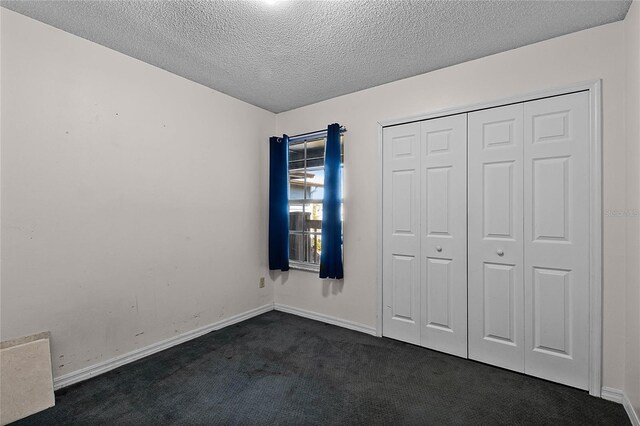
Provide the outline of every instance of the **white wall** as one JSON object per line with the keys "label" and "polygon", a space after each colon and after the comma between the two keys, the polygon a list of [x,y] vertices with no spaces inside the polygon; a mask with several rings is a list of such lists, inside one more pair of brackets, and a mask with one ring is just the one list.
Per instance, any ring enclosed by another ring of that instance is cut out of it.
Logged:
{"label": "white wall", "polygon": [[636,215],[640,210],[640,1],[636,0],[632,4],[624,23],[625,27],[627,63],[626,75],[627,87],[626,121],[627,137],[627,195],[628,199],[627,212],[627,245],[628,255],[627,270],[626,309],[626,370],[624,390],[634,408],[636,413],[640,414],[640,217]]}
{"label": "white wall", "polygon": [[[322,127],[331,122],[339,122],[349,128],[345,138],[345,217],[344,238],[345,278],[343,283],[322,282],[315,274],[299,271],[271,275],[275,283],[275,302],[372,326],[376,326],[377,139],[378,121],[502,98],[561,86],[592,79],[603,78],[604,177],[604,209],[622,209],[626,207],[625,167],[626,153],[624,120],[625,74],[624,23],[618,22],[565,36],[322,102],[277,115],[277,132],[295,134]],[[620,308],[625,305],[626,219],[617,217],[604,217],[604,385],[622,390],[625,371],[625,310]]]}
{"label": "white wall", "polygon": [[274,133],[275,115],[111,50],[1,8],[2,163],[2,235],[1,340],[50,329],[52,336],[53,373],[56,377],[273,301],[273,288],[258,289],[258,278],[266,272],[267,220],[265,212],[267,137]]}

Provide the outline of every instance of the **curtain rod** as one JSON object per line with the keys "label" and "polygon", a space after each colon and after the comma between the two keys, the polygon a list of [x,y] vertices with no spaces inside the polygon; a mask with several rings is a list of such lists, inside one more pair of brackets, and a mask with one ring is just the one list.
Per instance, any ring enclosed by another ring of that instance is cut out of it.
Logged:
{"label": "curtain rod", "polygon": [[[325,130],[320,130],[292,136],[289,137],[289,146],[303,143],[306,141],[314,140],[326,137],[327,133],[327,129],[323,129]],[[340,134],[347,132],[346,126],[340,126]],[[282,138],[278,138],[278,142],[282,142]]]}

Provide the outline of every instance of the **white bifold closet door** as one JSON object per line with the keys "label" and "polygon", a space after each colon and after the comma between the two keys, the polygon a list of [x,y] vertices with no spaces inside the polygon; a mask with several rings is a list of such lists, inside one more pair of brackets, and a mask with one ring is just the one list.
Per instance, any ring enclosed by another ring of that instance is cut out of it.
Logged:
{"label": "white bifold closet door", "polygon": [[589,234],[590,230],[589,199],[589,104],[587,91],[470,113],[468,149],[469,177],[468,183],[469,223],[469,358],[588,390],[589,367]]}
{"label": "white bifold closet door", "polygon": [[420,303],[420,253],[421,247],[420,230],[420,122],[385,128],[383,134],[383,335],[414,344],[420,344],[420,318],[421,314]]}
{"label": "white bifold closet door", "polygon": [[590,160],[589,95],[587,91],[384,128],[383,138],[383,335],[419,345],[584,389],[589,386],[590,286]]}
{"label": "white bifold closet door", "polygon": [[385,128],[383,136],[383,335],[460,356],[467,357],[466,220],[466,114]]}
{"label": "white bifold closet door", "polygon": [[523,103],[469,113],[468,163],[469,247],[469,358],[517,371],[524,372],[524,323],[523,248]]}
{"label": "white bifold closet door", "polygon": [[422,151],[421,168],[422,174],[421,197],[421,254],[422,258],[421,289],[421,346],[467,358],[467,275],[466,172],[466,158],[467,118],[465,114],[421,122],[421,143]]}
{"label": "white bifold closet door", "polygon": [[524,103],[524,183],[525,323],[525,373],[588,390],[589,376],[589,348],[590,312],[589,305],[590,259],[590,164],[589,100],[588,91]]}

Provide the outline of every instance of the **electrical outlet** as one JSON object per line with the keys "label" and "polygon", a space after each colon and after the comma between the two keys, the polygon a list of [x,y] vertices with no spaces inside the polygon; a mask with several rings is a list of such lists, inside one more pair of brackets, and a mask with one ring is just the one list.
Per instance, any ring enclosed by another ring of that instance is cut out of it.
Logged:
{"label": "electrical outlet", "polygon": [[261,277],[259,283],[259,288],[264,288],[265,286],[265,278],[263,277]]}

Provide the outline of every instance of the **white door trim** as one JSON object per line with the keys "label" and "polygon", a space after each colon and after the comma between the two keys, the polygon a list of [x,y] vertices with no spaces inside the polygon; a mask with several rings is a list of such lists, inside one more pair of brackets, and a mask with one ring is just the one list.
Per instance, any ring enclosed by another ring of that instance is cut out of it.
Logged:
{"label": "white door trim", "polygon": [[377,205],[378,209],[377,226],[377,311],[376,334],[382,337],[382,315],[383,311],[382,294],[382,264],[383,260],[382,235],[382,181],[383,177],[382,136],[384,127],[475,111],[494,107],[583,91],[589,91],[590,107],[589,115],[590,119],[590,226],[590,294],[589,393],[597,397],[601,397],[602,375],[602,118],[601,114],[602,90],[602,81],[598,79],[578,83],[558,88],[530,93],[487,102],[446,109],[438,111],[385,120],[378,122],[378,174]]}

